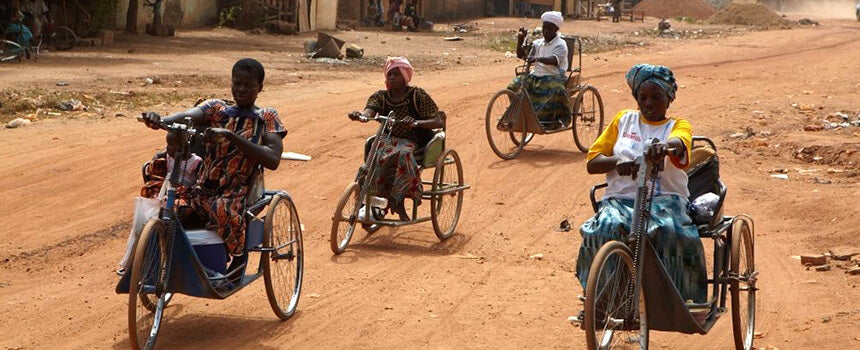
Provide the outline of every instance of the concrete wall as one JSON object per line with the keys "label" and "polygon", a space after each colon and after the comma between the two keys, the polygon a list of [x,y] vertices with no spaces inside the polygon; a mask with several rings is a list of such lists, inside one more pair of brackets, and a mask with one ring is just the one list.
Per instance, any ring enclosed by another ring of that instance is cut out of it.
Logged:
{"label": "concrete wall", "polygon": [[315,29],[320,30],[332,30],[336,29],[336,25],[338,8],[338,0],[312,0],[316,7],[316,14]]}
{"label": "concrete wall", "polygon": [[429,20],[433,21],[462,19],[480,17],[484,16],[485,5],[484,0],[421,0],[422,11],[421,15]]}
{"label": "concrete wall", "polygon": [[367,6],[367,0],[338,0],[338,16],[340,19],[355,20],[361,20],[362,6]]}
{"label": "concrete wall", "polygon": [[[162,15],[165,24],[171,24],[177,27],[183,27],[187,28],[207,26],[216,24],[218,19],[217,6],[217,0],[165,0],[162,6]],[[139,33],[143,33],[145,29],[146,24],[152,22],[152,8],[143,6],[144,0],[138,0],[139,5],[137,29]],[[126,18],[129,2],[128,0],[119,0],[116,21],[117,28],[124,28],[126,24]]]}

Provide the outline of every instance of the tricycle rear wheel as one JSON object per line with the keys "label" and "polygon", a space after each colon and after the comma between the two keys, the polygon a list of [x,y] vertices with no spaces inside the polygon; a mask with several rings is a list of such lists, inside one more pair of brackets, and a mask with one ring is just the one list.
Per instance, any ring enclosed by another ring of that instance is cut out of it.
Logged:
{"label": "tricycle rear wheel", "polygon": [[601,134],[604,123],[604,108],[602,98],[598,91],[595,87],[589,85],[582,88],[576,93],[571,93],[571,99],[576,96],[573,102],[572,125],[574,140],[578,149],[582,152],[586,154],[591,146]]}
{"label": "tricycle rear wheel", "polygon": [[266,215],[265,223],[264,248],[274,249],[262,252],[262,265],[266,290],[269,302],[276,316],[283,320],[289,319],[296,311],[301,291],[303,276],[303,245],[301,224],[294,204],[289,196],[278,194],[273,199]]}
{"label": "tricycle rear wheel", "polygon": [[[459,190],[446,194],[434,195],[431,199],[431,219],[433,224],[434,232],[440,240],[446,240],[453,234],[458,222],[462,206],[463,196],[463,191]],[[433,192],[453,188],[460,187],[464,184],[462,167],[459,155],[453,150],[447,150],[443,154],[437,161],[434,173],[432,188]]]}
{"label": "tricycle rear wheel", "polygon": [[754,260],[754,250],[751,225],[745,219],[736,219],[731,228],[731,258],[730,275],[731,279],[730,286],[733,331],[735,348],[739,350],[749,350],[753,349],[755,318],[756,290],[756,276]]}

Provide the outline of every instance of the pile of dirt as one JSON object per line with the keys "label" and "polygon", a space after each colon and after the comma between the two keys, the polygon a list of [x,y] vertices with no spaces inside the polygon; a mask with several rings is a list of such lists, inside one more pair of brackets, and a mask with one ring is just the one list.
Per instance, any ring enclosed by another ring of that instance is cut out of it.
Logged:
{"label": "pile of dirt", "polygon": [[777,27],[787,27],[791,25],[791,22],[783,18],[763,4],[744,4],[732,3],[724,9],[713,15],[709,20],[713,24],[720,24],[743,25],[772,28]]}
{"label": "pile of dirt", "polygon": [[642,10],[646,16],[658,18],[667,18],[686,17],[698,19],[707,19],[717,11],[702,0],[644,0],[633,7],[633,10]]}
{"label": "pile of dirt", "polygon": [[705,2],[717,10],[720,10],[724,8],[734,1],[731,0],[704,0]]}

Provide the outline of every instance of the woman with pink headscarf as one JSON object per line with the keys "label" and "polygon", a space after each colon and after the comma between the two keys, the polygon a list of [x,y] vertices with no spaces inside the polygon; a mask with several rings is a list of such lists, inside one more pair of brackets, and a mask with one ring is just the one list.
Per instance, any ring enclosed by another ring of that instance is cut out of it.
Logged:
{"label": "woman with pink headscarf", "polygon": [[418,164],[414,154],[416,150],[425,146],[434,135],[433,129],[440,128],[444,125],[444,116],[433,100],[423,89],[409,85],[413,72],[413,68],[407,59],[402,57],[389,57],[384,67],[386,89],[377,91],[368,100],[364,111],[355,111],[349,114],[350,119],[364,122],[378,114],[387,115],[393,110],[396,120],[389,140],[382,140],[378,148],[377,169],[372,180],[371,194],[388,199],[390,209],[404,221],[409,219],[404,203],[406,198],[410,198],[415,206],[420,204],[422,188]]}

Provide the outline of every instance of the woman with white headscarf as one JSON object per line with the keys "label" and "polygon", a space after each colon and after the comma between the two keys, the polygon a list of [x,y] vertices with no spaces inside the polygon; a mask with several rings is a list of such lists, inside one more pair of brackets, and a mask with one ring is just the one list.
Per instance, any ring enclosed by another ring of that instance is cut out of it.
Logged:
{"label": "woman with white headscarf", "polygon": [[[528,77],[526,88],[537,116],[546,129],[556,129],[569,124],[571,119],[568,96],[565,86],[566,80],[564,73],[568,67],[568,49],[566,43],[561,37],[558,32],[563,23],[562,13],[555,11],[547,11],[541,17],[543,38],[537,39],[529,46],[533,48],[529,51],[522,45],[528,32],[523,26],[518,30],[517,56],[533,64],[533,68]],[[507,88],[515,91],[518,87],[523,76],[517,76]]]}
{"label": "woman with white headscarf", "polygon": [[388,199],[390,209],[405,221],[409,219],[404,203],[406,198],[410,198],[415,206],[420,205],[422,185],[417,161],[414,155],[416,150],[425,146],[434,135],[432,129],[444,127],[443,116],[433,100],[423,89],[409,85],[413,72],[413,68],[407,59],[402,57],[390,57],[384,67],[386,89],[377,91],[368,100],[364,111],[354,111],[348,115],[350,119],[364,122],[378,114],[386,115],[393,111],[396,119],[390,139],[380,141],[376,169],[371,180],[370,194]]}

